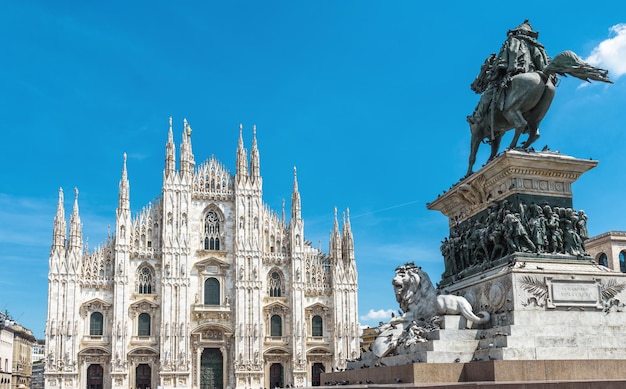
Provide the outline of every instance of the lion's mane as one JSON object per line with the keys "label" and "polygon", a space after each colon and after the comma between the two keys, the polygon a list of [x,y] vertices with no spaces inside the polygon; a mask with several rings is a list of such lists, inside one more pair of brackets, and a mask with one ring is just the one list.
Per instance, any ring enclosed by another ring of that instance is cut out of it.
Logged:
{"label": "lion's mane", "polygon": [[422,321],[427,321],[436,315],[435,307],[436,291],[427,273],[411,262],[403,265],[396,268],[395,275],[392,282],[396,296],[398,302],[402,311],[408,315],[412,316],[413,320]]}

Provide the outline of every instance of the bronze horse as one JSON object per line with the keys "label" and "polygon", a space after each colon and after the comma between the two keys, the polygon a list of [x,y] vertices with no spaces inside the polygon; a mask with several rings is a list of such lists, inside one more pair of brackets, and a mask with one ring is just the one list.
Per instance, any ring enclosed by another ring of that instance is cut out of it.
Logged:
{"label": "bronze horse", "polygon": [[528,139],[521,145],[522,149],[526,149],[539,138],[539,124],[549,109],[555,93],[554,75],[558,74],[563,76],[570,75],[586,81],[593,80],[612,83],[608,76],[608,71],[595,67],[584,62],[573,51],[564,51],[556,56],[542,71],[538,71],[518,74],[513,76],[506,91],[506,96],[503,110],[495,109],[494,113],[490,111],[484,120],[475,123],[469,120],[471,135],[469,163],[467,175],[472,174],[472,169],[475,162],[479,144],[484,141],[492,146],[489,161],[493,159],[498,152],[501,140],[506,131],[515,129],[514,137],[509,147],[513,149],[517,147],[517,143],[521,134],[528,134]]}

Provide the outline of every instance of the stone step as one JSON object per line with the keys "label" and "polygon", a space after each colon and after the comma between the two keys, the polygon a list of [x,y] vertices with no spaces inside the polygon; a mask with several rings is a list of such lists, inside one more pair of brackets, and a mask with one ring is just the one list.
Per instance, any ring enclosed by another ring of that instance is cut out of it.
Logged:
{"label": "stone step", "polygon": [[428,363],[463,363],[470,362],[474,356],[474,352],[468,352],[438,351],[428,351],[424,357],[420,359]]}
{"label": "stone step", "polygon": [[478,330],[466,329],[436,329],[426,334],[426,338],[429,340],[472,340],[477,339]]}
{"label": "stone step", "polygon": [[536,355],[535,348],[485,348],[487,349],[476,350],[473,357],[473,360],[479,360],[483,361],[490,360],[536,360]]}
{"label": "stone step", "polygon": [[558,325],[550,323],[550,325],[538,325],[534,326],[524,325],[508,325],[478,330],[477,339],[484,339],[503,335],[524,337],[551,336],[574,336],[578,337],[591,336],[626,337],[626,327],[622,326],[617,326],[595,325],[591,326],[587,325],[565,324]]}

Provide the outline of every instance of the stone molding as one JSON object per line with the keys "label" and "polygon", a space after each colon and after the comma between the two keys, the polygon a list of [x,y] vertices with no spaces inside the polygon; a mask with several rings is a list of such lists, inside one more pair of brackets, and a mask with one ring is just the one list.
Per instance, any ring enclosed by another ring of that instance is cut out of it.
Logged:
{"label": "stone molding", "polygon": [[449,190],[438,196],[436,200],[427,204],[428,209],[441,211],[448,218],[450,226],[461,223],[487,208],[492,203],[516,194],[534,195],[548,197],[572,198],[571,184],[577,180],[583,173],[597,166],[598,161],[580,159],[554,152],[529,152],[514,150],[506,150],[477,172],[463,179]]}

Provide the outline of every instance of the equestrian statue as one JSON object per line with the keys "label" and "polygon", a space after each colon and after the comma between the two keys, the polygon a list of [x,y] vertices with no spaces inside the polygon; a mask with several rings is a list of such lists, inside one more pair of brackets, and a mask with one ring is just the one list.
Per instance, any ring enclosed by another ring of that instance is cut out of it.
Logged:
{"label": "equestrian statue", "polygon": [[480,142],[491,144],[490,160],[494,158],[498,152],[501,140],[506,131],[514,129],[515,133],[509,148],[515,149],[521,133],[529,136],[520,148],[527,149],[539,138],[539,124],[547,112],[553,99],[558,75],[565,76],[569,75],[587,81],[591,80],[612,83],[608,76],[608,71],[586,63],[572,51],[565,51],[550,60],[543,46],[537,41],[538,33],[532,29],[528,19],[516,28],[508,31],[506,39],[498,55],[492,54],[486,59],[479,74],[471,85],[471,89],[482,96],[472,115],[467,117],[471,133],[469,163],[467,175],[471,174]]}

